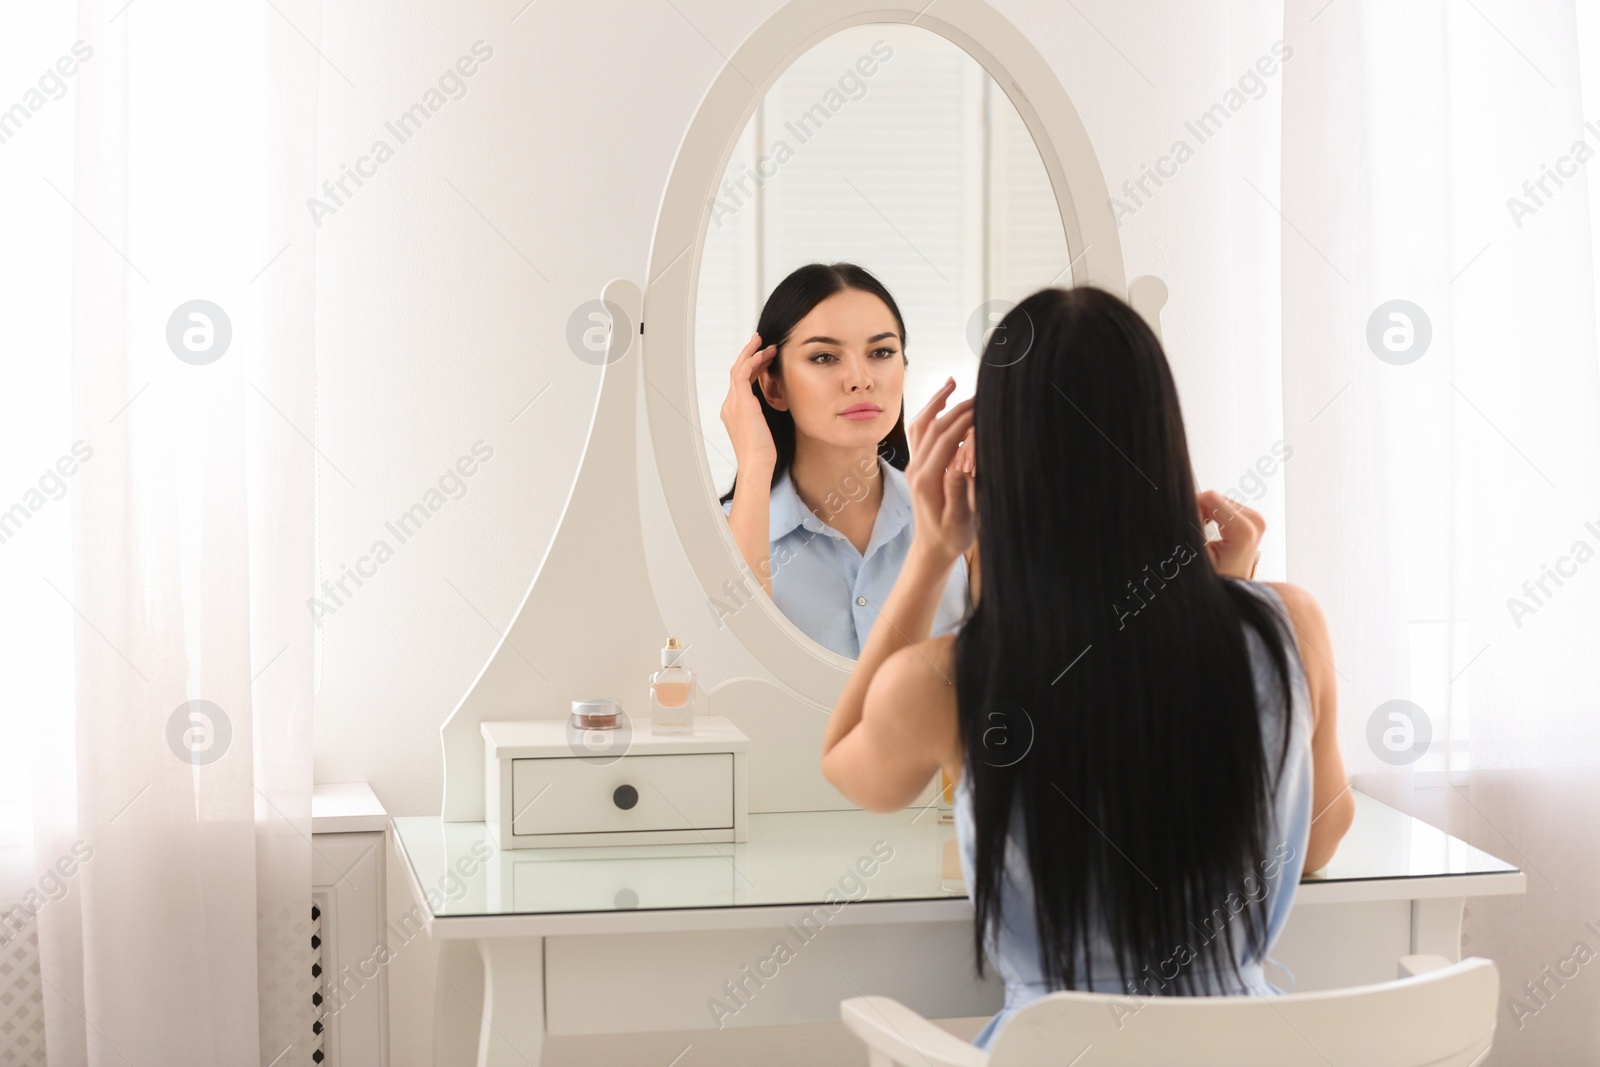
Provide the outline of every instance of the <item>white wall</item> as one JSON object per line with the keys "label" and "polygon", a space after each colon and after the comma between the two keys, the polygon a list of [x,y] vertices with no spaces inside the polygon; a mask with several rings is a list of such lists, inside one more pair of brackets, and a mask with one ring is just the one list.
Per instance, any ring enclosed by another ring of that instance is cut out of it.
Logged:
{"label": "white wall", "polygon": [[[319,44],[324,55],[319,175],[334,179],[382,137],[395,152],[318,230],[319,542],[323,577],[335,579],[382,538],[395,552],[320,627],[316,780],[370,782],[392,815],[437,813],[442,788],[438,727],[484,664],[534,575],[572,481],[595,396],[597,370],[572,356],[565,339],[568,315],[616,275],[643,281],[656,208],[682,131],[724,56],[773,8],[772,0],[572,1],[430,2],[397,7],[368,0],[328,0]],[[1246,312],[1276,287],[1277,216],[1243,177],[1276,202],[1276,172],[1256,170],[1286,70],[1178,171],[1122,228],[1129,273],[1163,276],[1173,294],[1164,320],[1201,482],[1226,490],[1275,442],[1277,333]],[[1054,64],[1088,125],[1113,192],[1162,154],[1280,35],[1268,3],[1081,0],[1075,6],[996,0]],[[693,1034],[552,1042],[550,1063],[666,1062],[692,1044],[680,1064],[781,1062],[769,1048],[809,1048],[803,1063],[852,1047],[837,1027],[811,1027],[792,1035]],[[394,1064],[424,1064],[431,1028],[431,947],[420,943],[400,954],[391,975]],[[466,82],[467,95],[444,105],[404,144],[385,129],[480,39],[494,51]],[[494,455],[404,544],[386,528],[480,440]],[[705,640],[699,666],[708,683],[755,669],[737,648],[713,636],[702,603],[671,605],[668,621]],[[654,559],[657,587],[694,600],[692,579],[670,545]],[[646,528],[671,529],[659,498],[646,500]],[[1259,507],[1273,519],[1289,464]],[[1281,560],[1281,520],[1270,540],[1264,576]]]}

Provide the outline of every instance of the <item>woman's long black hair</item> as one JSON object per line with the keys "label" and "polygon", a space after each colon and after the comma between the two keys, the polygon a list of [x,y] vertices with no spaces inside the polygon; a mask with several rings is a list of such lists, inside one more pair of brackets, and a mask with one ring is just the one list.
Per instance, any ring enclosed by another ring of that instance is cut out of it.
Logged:
{"label": "woman's long black hair", "polygon": [[[1119,298],[1095,288],[1035,292],[1005,316],[985,350],[975,393],[976,492],[982,586],[954,645],[955,682],[974,824],[977,967],[983,971],[984,931],[999,919],[1001,878],[1031,877],[1043,975],[1052,988],[1087,987],[1090,949],[1099,930],[1116,962],[1120,983],[1153,994],[1205,993],[1208,978],[1238,975],[1236,944],[1263,955],[1273,789],[1288,750],[1291,685],[1288,621],[1255,592],[1217,573],[1206,550],[1176,387],[1160,343],[1143,319]],[[1282,684],[1283,751],[1270,767],[1243,623],[1261,636]],[[1028,871],[1003,871],[1012,803],[1022,808],[1025,831],[1016,839]]]}
{"label": "woman's long black hair", "polygon": [[[769,364],[772,374],[781,378],[783,348],[797,324],[827,297],[852,288],[873,294],[884,302],[896,321],[905,360],[906,331],[902,314],[888,289],[868,271],[853,263],[842,262],[830,264],[812,263],[794,270],[769,294],[756,327],[763,345],[779,344],[778,353]],[[795,452],[795,428],[791,413],[770,406],[757,381],[751,387],[759,401],[778,453],[771,482],[775,487],[791,466]],[[898,470],[904,470],[910,457],[905,427],[904,401],[892,431],[878,444],[879,455]],[[733,498],[737,476],[720,503],[726,503]]]}

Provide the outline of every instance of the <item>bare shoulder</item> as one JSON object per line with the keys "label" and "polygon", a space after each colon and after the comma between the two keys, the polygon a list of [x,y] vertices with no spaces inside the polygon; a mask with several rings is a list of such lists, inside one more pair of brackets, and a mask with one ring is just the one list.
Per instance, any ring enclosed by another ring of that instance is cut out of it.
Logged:
{"label": "bare shoulder", "polygon": [[1290,583],[1268,582],[1264,584],[1273,589],[1284,603],[1291,623],[1296,633],[1303,641],[1309,638],[1320,644],[1326,644],[1327,624],[1320,605],[1306,589]]}
{"label": "bare shoulder", "polygon": [[1320,724],[1334,714],[1335,670],[1332,657],[1332,644],[1325,617],[1319,604],[1309,592],[1298,586],[1287,583],[1265,583],[1275,590],[1283,601],[1293,630],[1311,695],[1313,724]]}

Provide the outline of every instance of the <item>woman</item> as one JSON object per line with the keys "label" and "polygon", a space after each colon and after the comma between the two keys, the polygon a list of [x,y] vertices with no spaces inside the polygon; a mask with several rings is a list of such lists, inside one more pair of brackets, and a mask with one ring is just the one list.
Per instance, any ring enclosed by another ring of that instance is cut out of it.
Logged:
{"label": "woman", "polygon": [[[908,459],[903,400],[906,332],[898,307],[886,288],[866,270],[851,263],[809,264],[788,275],[767,298],[755,334],[736,358],[721,415],[734,447],[738,476],[722,500],[743,559],[777,605],[805,634],[840,655],[856,658],[894,582],[911,542],[912,507],[903,472]],[[964,613],[967,579],[964,561],[957,560],[940,591],[932,622],[935,635],[951,630]]]}
{"label": "woman", "polygon": [[[1243,581],[1253,545],[1224,543],[1206,552],[1175,386],[1159,342],[1140,317],[1118,298],[1092,288],[1034,293],[1007,316],[1013,337],[1034,329],[1028,356],[1008,365],[984,361],[974,398],[911,426],[914,539],[897,581],[824,733],[823,772],[847,797],[873,811],[895,811],[912,802],[941,766],[953,780],[962,865],[975,906],[980,974],[985,950],[1007,983],[1006,1006],[974,1040],[984,1049],[1018,1008],[1053,989],[1074,988],[1130,995],[1129,1011],[1150,994],[1274,993],[1261,968],[1303,873],[1323,866],[1350,823],[1353,807],[1336,741],[1334,678],[1325,623],[1313,598],[1294,586]],[[983,583],[972,613],[955,636],[928,637],[944,577],[979,532]],[[956,445],[973,428],[982,441],[973,474],[955,462]]]}

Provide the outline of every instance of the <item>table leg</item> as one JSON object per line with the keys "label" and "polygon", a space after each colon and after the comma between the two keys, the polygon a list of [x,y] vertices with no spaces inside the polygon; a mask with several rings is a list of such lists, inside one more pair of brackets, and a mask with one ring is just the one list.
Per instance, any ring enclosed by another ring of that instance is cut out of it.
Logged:
{"label": "table leg", "polygon": [[1465,898],[1458,897],[1413,900],[1411,907],[1411,954],[1427,954],[1438,955],[1453,963],[1460,961],[1462,928]]}
{"label": "table leg", "polygon": [[543,939],[538,937],[517,938],[485,939],[477,942],[484,969],[483,1001],[476,1063],[481,1067],[539,1067],[545,1028],[543,974]]}
{"label": "table leg", "polygon": [[482,1018],[484,966],[476,944],[465,940],[440,941],[435,991],[434,1054],[432,1062],[437,1067],[454,1067],[475,1062]]}

